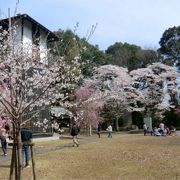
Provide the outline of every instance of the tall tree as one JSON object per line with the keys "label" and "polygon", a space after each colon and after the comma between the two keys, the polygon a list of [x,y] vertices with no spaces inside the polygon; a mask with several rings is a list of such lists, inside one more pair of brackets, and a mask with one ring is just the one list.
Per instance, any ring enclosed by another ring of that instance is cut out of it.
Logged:
{"label": "tall tree", "polygon": [[153,109],[154,110],[156,110],[156,114],[157,114],[161,115],[164,110],[170,108],[168,107],[173,107],[173,102],[171,97],[176,93],[176,84],[175,80],[178,75],[174,68],[170,66],[160,63],[152,63],[154,64],[148,66],[147,68],[143,68],[131,71],[130,74],[132,76],[133,82],[133,86],[140,90],[144,96],[146,100],[145,102],[146,112],[145,112],[147,116],[152,116]]}
{"label": "tall tree", "polygon": [[159,50],[158,50],[163,56],[163,60],[167,61],[165,62],[171,65],[176,62],[178,66],[180,62],[180,26],[176,27],[175,26],[166,30],[165,31],[162,36],[159,42],[160,46]]}
{"label": "tall tree", "polygon": [[146,50],[136,45],[125,43],[124,44],[120,42],[118,44],[117,42],[113,45],[109,46],[107,50],[106,49],[106,54],[110,56],[111,58],[110,64],[121,66],[126,68],[130,71],[138,68],[142,68],[146,67],[147,64],[150,64],[154,62],[159,61],[158,55],[156,51],[148,49]]}
{"label": "tall tree", "polygon": [[98,98],[96,98],[100,96],[99,92],[95,91],[95,90],[88,87],[83,87],[83,86],[77,89],[76,88],[75,94],[76,102],[75,104],[76,112],[79,118],[79,121],[80,125],[86,129],[89,129],[89,135],[91,135],[92,127],[97,128],[98,125],[103,119],[101,115],[102,110],[104,106],[104,102],[102,99]]}
{"label": "tall tree", "polygon": [[[98,46],[94,46],[89,43],[88,42],[85,38],[82,38],[82,39],[71,30],[65,30],[67,31],[59,30],[55,32],[54,33],[59,37],[59,41],[56,44],[56,50],[55,54],[58,54],[64,57],[66,61],[70,63],[72,62],[74,57],[77,56],[81,56],[81,69],[84,75],[86,76],[90,75],[93,68],[107,63],[109,61],[109,57],[102,51],[99,50]],[[51,43],[50,46],[51,47],[52,47]]]}
{"label": "tall tree", "polygon": [[[3,109],[13,125],[13,136],[14,140],[11,167],[11,171],[14,167],[17,173],[15,179],[21,180],[22,175],[21,146],[20,129],[22,124],[33,119],[34,121],[33,117],[42,109],[47,107],[50,103],[55,102],[58,98],[62,103],[67,97],[67,93],[64,93],[64,89],[69,88],[72,84],[77,82],[81,76],[81,70],[77,68],[79,65],[78,58],[74,58],[74,66],[70,68],[69,64],[65,63],[61,57],[56,58],[51,66],[47,63],[38,61],[35,56],[32,55],[32,49],[39,48],[29,43],[24,45],[19,42],[15,41],[14,36],[8,31],[1,29],[0,34],[0,88],[1,92],[0,97],[0,104]],[[10,179],[12,178],[12,170],[10,175]],[[15,32],[15,28],[11,29]],[[78,77],[77,72],[79,72],[79,76]]]}
{"label": "tall tree", "polygon": [[102,98],[106,103],[106,109],[109,109],[116,120],[116,129],[118,129],[118,121],[125,111],[131,112],[138,111],[147,112],[148,115],[151,116],[153,110],[157,110],[155,114],[160,113],[162,109],[167,109],[173,106],[171,97],[176,93],[175,80],[178,75],[173,67],[165,65],[161,63],[155,63],[145,68],[134,70],[129,73],[127,69],[121,67],[110,65],[105,65],[100,67],[95,70],[92,77],[84,80],[84,84],[89,87],[97,90],[101,91],[101,96],[98,98]]}
{"label": "tall tree", "polygon": [[97,97],[104,100],[105,101],[106,111],[107,109],[111,111],[113,116],[114,117],[111,117],[116,119],[116,128],[118,131],[118,121],[125,111],[131,112],[134,110],[140,111],[144,109],[143,108],[142,105],[138,102],[143,102],[143,96],[136,88],[132,87],[132,81],[131,77],[128,73],[128,71],[126,68],[110,65],[105,65],[100,67],[95,70],[92,77],[84,80],[84,84],[89,87],[99,91],[101,92],[101,96]]}

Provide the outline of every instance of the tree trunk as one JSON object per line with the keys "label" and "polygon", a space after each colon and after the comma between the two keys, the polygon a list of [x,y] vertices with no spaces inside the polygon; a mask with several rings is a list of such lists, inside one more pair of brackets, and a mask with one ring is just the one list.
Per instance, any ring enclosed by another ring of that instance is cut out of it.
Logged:
{"label": "tree trunk", "polygon": [[117,116],[116,119],[115,125],[116,131],[119,131],[119,118]]}
{"label": "tree trunk", "polygon": [[34,156],[33,149],[33,145],[35,144],[31,144],[30,149],[31,147],[31,158],[32,162],[33,174],[33,179],[36,180],[35,166]]}
{"label": "tree trunk", "polygon": [[12,153],[11,160],[10,171],[9,180],[12,180],[13,178],[13,173],[14,167],[15,157],[14,159],[15,155],[15,147],[13,144]]}
{"label": "tree trunk", "polygon": [[13,178],[13,172],[15,173],[14,178],[17,179],[18,179],[18,174],[17,159],[17,129],[14,123],[13,124],[13,142],[12,146],[13,144],[12,155],[11,162],[10,171],[9,180],[12,180]]}
{"label": "tree trunk", "polygon": [[15,165],[15,160],[16,152],[16,148],[15,143],[16,135],[14,123],[13,124],[13,146],[12,151],[11,162],[10,171],[9,180],[12,180],[13,178],[13,173]]}
{"label": "tree trunk", "polygon": [[18,130],[17,145],[17,154],[18,160],[17,158],[18,166],[18,175],[19,179],[17,180],[21,180],[22,178],[22,149],[21,140],[20,129]]}
{"label": "tree trunk", "polygon": [[18,178],[18,172],[17,159],[17,141],[15,141],[14,147],[15,145],[15,150],[14,159],[15,159],[14,163],[15,171],[15,180],[19,179]]}
{"label": "tree trunk", "polygon": [[13,142],[14,140],[13,145],[12,153],[11,164],[10,171],[9,180],[12,180],[13,178],[13,172],[15,172],[15,177],[14,175],[15,180],[21,180],[22,178],[22,154],[21,139],[20,128],[20,124],[16,125],[14,125],[13,128]]}
{"label": "tree trunk", "polygon": [[89,136],[92,136],[92,127],[93,126],[89,125]]}

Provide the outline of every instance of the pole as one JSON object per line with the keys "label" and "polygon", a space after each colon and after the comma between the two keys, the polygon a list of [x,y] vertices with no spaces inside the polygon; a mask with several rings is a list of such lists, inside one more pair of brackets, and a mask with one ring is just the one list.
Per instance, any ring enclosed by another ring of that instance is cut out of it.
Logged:
{"label": "pole", "polygon": [[33,175],[33,179],[36,180],[35,168],[35,164],[33,150],[33,144],[34,146],[33,142],[31,145],[30,143],[31,155],[32,165]]}

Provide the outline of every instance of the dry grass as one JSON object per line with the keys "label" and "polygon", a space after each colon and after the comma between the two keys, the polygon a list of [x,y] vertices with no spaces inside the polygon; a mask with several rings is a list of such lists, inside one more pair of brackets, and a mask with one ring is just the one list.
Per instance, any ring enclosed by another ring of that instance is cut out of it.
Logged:
{"label": "dry grass", "polygon": [[[180,179],[180,136],[170,137],[156,137],[137,135],[120,135],[122,134],[114,136],[111,140],[105,137],[98,139],[97,137],[85,138],[85,142],[89,141],[89,143],[82,144],[79,148],[68,147],[62,149],[58,149],[62,143],[67,144],[71,142],[71,140],[61,141],[62,140],[57,141],[37,143],[36,147],[42,148],[42,151],[50,147],[55,147],[53,151],[35,155],[36,163],[37,180],[104,180],[108,179],[115,180],[152,180],[156,179],[171,180]],[[7,166],[10,162],[0,162],[0,177],[6,177],[9,172]],[[31,168],[23,170],[25,180],[31,180],[32,178]]]}

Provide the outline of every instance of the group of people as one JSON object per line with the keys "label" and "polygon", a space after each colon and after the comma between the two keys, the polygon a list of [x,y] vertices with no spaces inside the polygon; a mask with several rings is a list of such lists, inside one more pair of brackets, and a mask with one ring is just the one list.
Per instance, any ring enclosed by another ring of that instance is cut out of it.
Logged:
{"label": "group of people", "polygon": [[[24,125],[23,126],[21,129],[21,133],[22,149],[22,153],[23,165],[24,169],[25,167],[29,167],[30,153],[30,148],[29,143],[30,143],[32,138],[32,134],[31,130]],[[10,127],[6,124],[4,124],[0,129],[0,136],[1,146],[3,154],[1,155],[6,156],[7,156],[8,152],[8,141],[12,139],[13,141],[13,137],[10,134]]]}
{"label": "group of people", "polygon": [[[111,124],[110,126],[109,124],[106,130],[108,133],[108,138],[112,138],[112,132],[113,132]],[[101,125],[99,122],[97,129],[97,133],[99,138],[101,137]]]}
{"label": "group of people", "polygon": [[[74,120],[71,128],[71,135],[73,138],[73,146],[75,147],[79,147],[80,143],[79,145],[78,139],[77,137],[80,131],[80,128],[76,120]],[[106,130],[107,130],[108,134],[108,138],[112,138],[112,127],[113,126],[109,125]],[[101,125],[99,122],[97,129],[97,133],[99,138],[101,137]]]}
{"label": "group of people", "polygon": [[[32,133],[28,125],[28,127],[24,124],[21,129],[22,150],[23,168],[29,167],[30,153],[30,145],[32,138]],[[5,126],[4,126],[0,128],[0,135],[1,145],[3,153],[3,156],[7,156],[8,148],[8,144],[7,140],[9,137],[9,128],[8,128]],[[80,127],[78,121],[76,117],[74,117],[72,121],[72,124],[70,133],[73,139],[73,146],[75,147],[79,147],[80,143],[79,145],[78,139],[77,137],[80,131]],[[112,127],[110,124],[106,129],[108,133],[108,138],[112,138]],[[99,138],[101,137],[101,125],[99,122],[97,129],[97,133]],[[56,125],[53,130],[60,129],[62,130],[62,126],[61,128],[59,124],[57,129]],[[58,131],[59,133],[59,130]]]}
{"label": "group of people", "polygon": [[[23,124],[20,130],[21,134],[22,150],[22,154],[23,166],[24,168],[29,167],[30,155],[30,145],[32,138],[32,133],[29,127],[28,123],[24,123],[26,124]],[[0,136],[1,146],[3,154],[1,155],[6,156],[8,155],[8,145],[9,139],[12,139],[13,141],[13,138],[14,137],[10,136],[10,127],[5,123],[1,123],[0,130]],[[73,146],[79,147],[80,143],[79,145],[78,139],[77,137],[80,131],[80,127],[78,123],[77,117],[75,116],[72,121],[72,124],[70,133],[73,138]],[[57,131],[60,135],[63,131],[61,124],[54,124],[53,131],[55,132]],[[107,130],[109,134],[109,135],[107,136],[112,138],[112,126],[108,126]],[[99,123],[98,130],[98,135],[100,139],[101,128],[100,124]],[[2,118],[1,122],[3,122],[3,118],[4,118],[2,115],[1,120]],[[4,122],[6,122],[5,120]]]}
{"label": "group of people", "polygon": [[[80,132],[80,128],[77,118],[77,116],[74,116],[72,119],[72,125],[70,129],[70,133],[72,137],[73,141],[73,146],[75,147],[79,147],[78,135]],[[55,121],[52,125],[53,130],[53,134],[55,131],[55,133],[59,133],[59,131],[61,136],[62,132],[64,132],[62,128],[63,127],[59,127],[62,126],[56,122]],[[107,130],[108,134],[108,138],[112,138],[112,127],[113,126],[109,125],[106,130]],[[101,137],[101,125],[99,122],[97,129],[97,133],[99,138]]]}
{"label": "group of people", "polygon": [[174,135],[176,130],[174,127],[171,127],[171,130],[169,127],[165,126],[165,125],[162,121],[159,125],[159,127],[155,127],[152,129],[151,129],[148,127],[147,126],[145,122],[143,126],[144,131],[144,135],[145,137],[147,133],[151,133],[149,134],[156,136],[161,136]]}

